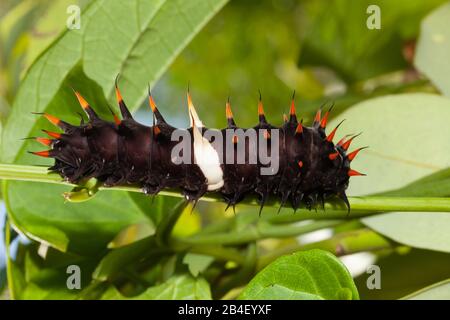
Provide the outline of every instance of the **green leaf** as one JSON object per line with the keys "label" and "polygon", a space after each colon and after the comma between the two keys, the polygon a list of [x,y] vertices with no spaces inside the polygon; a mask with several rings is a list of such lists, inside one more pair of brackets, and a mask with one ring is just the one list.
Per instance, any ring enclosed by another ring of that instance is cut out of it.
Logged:
{"label": "green leaf", "polygon": [[[41,257],[38,252],[41,248],[39,243],[34,242],[25,245],[19,242],[14,259],[9,261],[10,265],[8,284],[11,289],[11,297],[14,299],[38,300],[47,299],[75,299],[81,290],[75,289],[69,289],[67,285],[67,280],[70,275],[66,272],[69,265],[77,265],[80,269],[80,281],[81,289],[87,287],[91,280],[91,274],[95,264],[95,260],[65,253],[49,248],[45,251],[45,258]],[[41,256],[44,252],[41,250]]]}
{"label": "green leaf", "polygon": [[210,256],[200,254],[188,253],[184,256],[183,261],[183,263],[187,265],[190,272],[194,277],[196,277],[201,273],[206,270],[209,266],[214,260],[214,258]]}
{"label": "green leaf", "polygon": [[417,180],[401,188],[380,193],[377,195],[384,196],[397,196],[420,197],[446,197],[450,196],[450,168],[447,168]]}
{"label": "green leaf", "polygon": [[0,265],[0,295],[1,295],[5,288],[7,283],[6,269],[6,265],[2,265],[1,267]]}
{"label": "green leaf", "polygon": [[450,117],[450,100],[436,95],[416,93],[407,94],[391,95],[368,100],[353,106],[333,120],[328,128],[334,128],[340,120],[346,119],[338,132],[338,140],[345,134],[363,132],[352,144],[351,150],[361,146],[369,146],[369,149],[362,151],[352,163],[352,168],[367,174],[366,177],[352,177],[347,194],[358,195],[380,192],[401,187],[418,179],[448,167],[450,154],[450,127],[447,122]]}
{"label": "green leaf", "polygon": [[[111,278],[118,273],[124,270],[124,268],[133,263],[140,261],[144,258],[156,253],[156,257],[160,253],[156,250],[151,250],[157,246],[153,237],[149,237],[133,243],[110,251],[103,257],[94,271],[92,277],[97,280],[101,281],[105,281]],[[157,257],[154,258],[155,262],[158,262]]]}
{"label": "green leaf", "polygon": [[83,11],[84,7],[90,2],[84,1],[79,1],[75,3],[71,0],[61,0],[59,1],[47,1],[46,7],[40,6],[40,9],[44,12],[39,12],[37,21],[32,26],[31,32],[29,31],[27,35],[28,40],[26,56],[25,57],[25,67],[28,68],[36,59],[40,53],[44,51],[67,26],[66,26],[68,15],[66,14],[60,14],[63,12],[67,13],[67,9],[70,5],[77,4]]}
{"label": "green leaf", "polygon": [[437,213],[429,212],[425,213],[417,212],[411,212],[409,213],[390,213],[372,216],[361,219],[364,224],[383,235],[403,244],[414,247],[419,248],[440,251],[450,253],[450,214],[446,213]]}
{"label": "green leaf", "polygon": [[169,211],[173,209],[180,200],[179,198],[175,197],[160,196],[156,197],[150,201],[148,197],[146,196],[143,197],[142,194],[134,192],[130,192],[129,195],[136,205],[140,208],[142,212],[146,214],[148,218],[152,221],[154,225],[158,225],[164,216],[166,216]]}
{"label": "green leaf", "polygon": [[381,289],[368,289],[367,282],[370,273],[364,273],[357,277],[355,280],[361,299],[366,300],[389,299],[398,299],[423,288],[444,280],[448,278],[450,267],[450,260],[447,253],[427,250],[415,249],[409,250],[399,250],[390,254],[381,256],[375,263],[381,269]]}
{"label": "green leaf", "polygon": [[65,203],[61,194],[69,188],[64,186],[48,184],[44,185],[33,182],[9,181],[5,182],[4,195],[9,216],[15,226],[28,236],[36,240],[47,243],[62,251],[70,251],[82,254],[94,254],[102,251],[117,233],[129,224],[142,223],[149,220],[146,216],[128,195],[128,193],[113,191],[98,194],[95,198],[88,202],[80,203]]}
{"label": "green leaf", "polygon": [[422,24],[420,37],[417,46],[415,58],[415,64],[418,69],[432,80],[432,81],[445,96],[450,96],[450,80],[448,76],[450,72],[450,65],[444,61],[447,61],[450,54],[450,31],[448,27],[448,21],[450,18],[450,4],[445,4],[434,11],[423,20]]}
{"label": "green leaf", "polygon": [[[330,1],[305,2],[300,22],[304,31],[304,41],[299,62],[301,66],[308,66],[312,65],[327,66],[337,73],[341,78],[350,83],[405,68],[407,63],[402,54],[402,42],[413,38],[417,35],[421,18],[431,9],[443,1],[422,1],[418,0],[404,1],[398,1],[368,0],[352,2],[346,1]],[[371,5],[377,5],[380,9],[380,29],[369,29],[365,23],[373,13],[367,13],[367,8]]]}
{"label": "green leaf", "polygon": [[170,256],[162,262],[161,269],[161,273],[160,277],[161,281],[166,281],[172,277],[174,275],[177,263],[178,257],[176,254]]}
{"label": "green leaf", "polygon": [[[26,248],[25,259],[22,269],[25,275],[26,285],[20,295],[20,299],[27,300],[41,300],[48,299],[52,300],[57,299],[64,300],[71,299],[75,299],[79,293],[78,289],[71,290],[67,286],[67,279],[69,275],[66,268],[71,264],[71,257],[66,256],[62,253],[58,253],[64,256],[60,258],[67,261],[61,265],[54,265],[50,262],[43,259],[37,255],[37,248],[39,245],[34,244]],[[84,261],[78,261],[75,263],[80,269],[80,283],[82,289],[90,282],[90,273],[92,269],[92,264],[88,264]]]}
{"label": "green leaf", "polygon": [[342,263],[334,256],[330,253],[322,250],[314,249],[315,250],[297,252],[293,254],[281,257],[270,264],[257,274],[250,282],[241,294],[239,299],[348,299],[359,299],[356,287],[348,271]]}
{"label": "green leaf", "polygon": [[[115,76],[121,72],[121,88],[128,105],[135,109],[139,106],[147,89],[148,81],[156,81],[182,49],[211,17],[225,4],[226,0],[177,2],[164,0],[154,1],[111,1],[97,0],[88,5],[81,18],[82,26],[81,30],[69,30],[63,33],[38,59],[30,69],[15,100],[14,107],[3,131],[3,141],[15,142],[1,145],[2,161],[48,165],[53,161],[32,156],[25,151],[37,148],[33,141],[20,139],[29,136],[41,135],[40,129],[50,128],[49,124],[43,119],[29,113],[32,111],[51,113],[75,124],[79,119],[76,113],[81,110],[70,88],[74,87],[81,92],[100,115],[111,120],[106,95],[112,103]],[[103,249],[119,231],[131,224],[148,222],[146,215],[153,215],[141,209],[146,206],[135,201],[123,193],[118,193],[96,197],[87,204],[64,204],[61,193],[68,190],[63,187],[15,182],[8,182],[5,186],[5,195],[9,213],[14,224],[27,235],[61,250],[68,250],[82,254],[91,254]],[[106,42],[107,38],[116,40]],[[160,210],[154,211],[160,215]]]}
{"label": "green leaf", "polygon": [[204,279],[199,277],[195,278],[189,275],[176,275],[160,285],[149,288],[141,294],[137,296],[129,298],[125,297],[113,287],[109,288],[102,297],[102,299],[108,299],[119,300],[124,299],[147,300],[207,300],[211,299],[211,294],[208,282]]}
{"label": "green leaf", "polygon": [[[165,0],[151,1],[130,0],[125,2],[118,0],[96,0],[87,6],[81,17],[81,30],[66,30],[36,61],[30,69],[23,81],[4,131],[4,140],[17,142],[2,145],[1,158],[3,162],[23,162],[24,142],[17,140],[29,136],[37,117],[30,115],[30,111],[40,112],[49,111],[49,106],[56,96],[64,92],[68,95],[58,106],[56,115],[66,117],[68,109],[60,107],[69,104],[71,93],[70,87],[62,85],[68,75],[78,64],[82,64],[83,72],[87,77],[100,85],[103,92],[112,105],[116,104],[113,97],[114,80],[117,74],[121,74],[120,86],[127,104],[134,110],[139,106],[146,94],[149,81],[153,84],[162,74],[174,59],[206,22],[225,4],[227,0],[213,0],[206,2],[200,0],[182,1],[169,1]],[[83,84],[83,80],[74,78],[70,84],[77,89]],[[93,105],[107,110],[107,104]],[[79,91],[85,96],[84,89]]]}
{"label": "green leaf", "polygon": [[441,282],[432,285],[416,292],[403,298],[409,300],[450,300],[450,278]]}
{"label": "green leaf", "polygon": [[108,244],[108,248],[112,249],[121,247],[135,242],[154,235],[156,230],[155,226],[152,221],[146,221],[142,223],[131,224],[120,231],[112,241]]}

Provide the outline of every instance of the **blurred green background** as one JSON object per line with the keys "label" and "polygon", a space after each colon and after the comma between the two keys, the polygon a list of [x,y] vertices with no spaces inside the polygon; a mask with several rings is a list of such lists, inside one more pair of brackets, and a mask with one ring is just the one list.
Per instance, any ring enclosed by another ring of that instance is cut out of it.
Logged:
{"label": "blurred green background", "polygon": [[[225,127],[225,101],[230,95],[234,116],[239,126],[253,126],[257,120],[256,108],[258,93],[261,89],[267,117],[275,125],[282,123],[282,114],[288,112],[292,93],[295,89],[298,115],[309,124],[317,108],[325,103],[335,103],[331,126],[344,117],[348,120],[340,135],[363,130],[364,134],[358,144],[372,147],[356,165],[369,177],[351,183],[349,195],[371,194],[395,189],[449,166],[448,141],[448,101],[437,94],[448,95],[446,83],[434,75],[437,70],[447,71],[447,61],[436,59],[422,47],[422,60],[418,62],[416,54],[423,18],[446,1],[395,0],[360,1],[340,0],[284,0],[244,1],[230,0],[186,47],[157,82],[152,84],[152,90],[162,114],[175,126],[185,127],[189,125],[185,97],[189,82],[196,108],[207,127]],[[88,7],[91,1],[60,0],[56,1],[2,0],[0,4],[0,132],[12,110],[22,80],[33,63],[66,28],[66,8],[75,2],[82,8]],[[400,280],[378,296],[378,292],[362,292],[364,298],[398,298],[418,288],[443,279],[447,273],[440,262],[448,260],[448,255],[432,251],[413,249],[407,259],[393,262],[403,253],[392,249],[390,258],[383,252],[379,257],[389,271],[389,277]],[[224,205],[200,202],[197,207],[198,215],[183,215],[174,232],[178,237],[187,236],[199,231],[210,222],[225,218],[234,219],[237,230],[255,222],[255,207],[239,206],[237,218],[231,212],[223,213]],[[437,272],[409,286],[410,274],[400,278],[402,264],[424,261],[429,258],[430,263],[420,266]],[[41,195],[32,191],[37,188],[28,184],[9,196],[17,213],[24,208],[19,204],[41,199]],[[367,6],[377,4],[381,10],[381,30],[371,30],[366,27]],[[289,238],[258,243],[263,253],[292,244],[299,239]],[[137,112],[138,121],[149,124],[152,116],[146,103],[135,92],[130,95],[142,105]],[[450,190],[441,188],[437,191],[431,186],[420,195],[449,196]],[[5,285],[5,260],[0,253],[0,291]],[[100,247],[115,230],[112,226],[101,234]],[[73,246],[81,251],[90,246],[76,233],[80,240]],[[353,266],[360,274],[367,261],[359,260]],[[96,101],[111,101],[109,92],[103,90],[104,95]],[[26,164],[36,164],[24,155],[18,162]],[[3,151],[16,142],[3,139]],[[96,83],[89,94],[102,89],[102,83]],[[437,62],[437,66],[427,66],[423,61]],[[108,201],[100,196],[91,203]],[[94,230],[101,221],[96,221],[89,225]],[[67,112],[59,105],[59,117]],[[267,208],[268,215],[275,214],[276,209]],[[84,210],[67,205],[65,210]],[[20,117],[13,126],[20,127],[22,123]],[[413,93],[417,95],[390,96],[403,93]],[[23,114],[25,126],[31,121]],[[74,109],[70,109],[71,119],[75,119]],[[409,246],[409,241],[394,239]],[[410,195],[417,196],[412,189],[407,189]],[[361,227],[361,222],[354,222],[354,226]],[[122,94],[127,102],[127,90]],[[59,195],[55,190],[52,201]],[[416,130],[418,122],[423,131]],[[399,190],[398,195],[408,194]],[[131,222],[124,218],[123,224]],[[23,193],[30,197],[24,200]]]}
{"label": "blurred green background", "polygon": [[[237,120],[244,126],[252,125],[256,120],[256,105],[258,90],[262,91],[268,114],[274,123],[281,123],[283,112],[287,112],[292,93],[295,89],[300,112],[306,121],[320,104],[326,101],[336,101],[337,111],[373,95],[389,92],[405,91],[416,83],[418,77],[411,66],[415,42],[417,38],[421,19],[432,9],[444,2],[439,0],[423,1],[376,1],[382,11],[382,30],[370,30],[364,27],[368,16],[366,9],[371,1],[322,1],[268,0],[264,1],[230,1],[186,48],[157,84],[155,91],[163,112],[171,117],[185,119],[177,121],[186,127],[187,117],[184,107],[187,84],[190,80],[194,97],[209,126],[223,126],[225,122],[223,108],[227,97],[231,96]],[[0,110],[3,122],[13,101],[21,79],[36,57],[64,30],[67,17],[64,10],[74,1],[19,1],[7,0],[1,2],[0,45],[1,53]],[[80,6],[84,7],[89,1],[79,1]],[[207,112],[213,109],[218,112]]]}

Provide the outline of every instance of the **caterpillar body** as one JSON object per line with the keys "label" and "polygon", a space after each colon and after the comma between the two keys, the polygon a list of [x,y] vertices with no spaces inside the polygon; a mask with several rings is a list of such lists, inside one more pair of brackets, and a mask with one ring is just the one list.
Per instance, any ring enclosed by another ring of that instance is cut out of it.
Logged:
{"label": "caterpillar body", "polygon": [[[54,158],[55,162],[48,170],[59,173],[66,181],[77,183],[90,178],[96,178],[105,186],[132,184],[139,185],[145,194],[156,194],[164,188],[178,188],[188,200],[195,202],[208,192],[219,192],[228,205],[233,207],[250,193],[259,196],[261,206],[260,213],[269,195],[279,197],[282,206],[289,201],[295,210],[303,205],[310,209],[323,204],[326,199],[333,196],[341,197],[350,211],[350,206],[345,192],[351,176],[364,175],[350,168],[350,163],[362,148],[346,153],[355,136],[345,137],[334,145],[333,139],[340,124],[327,135],[325,129],[331,108],[322,116],[322,109],[318,110],[310,128],[297,119],[293,97],[290,108],[289,117],[284,116],[284,124],[278,128],[267,122],[260,97],[258,104],[259,123],[255,127],[247,129],[239,128],[234,121],[229,100],[226,104],[227,129],[216,130],[208,137],[209,129],[205,128],[196,111],[188,90],[187,98],[191,126],[187,129],[178,129],[167,123],[158,109],[150,91],[148,98],[153,115],[153,126],[145,126],[134,120],[123,99],[116,82],[116,96],[123,119],[112,113],[114,121],[102,120],[84,98],[75,90],[75,95],[90,121],[76,126],[47,113],[40,113],[56,126],[62,129],[62,133],[43,130],[50,138],[38,137],[34,139],[52,149],[32,153],[39,156]],[[266,156],[272,156],[272,162],[277,161],[276,166],[252,155],[261,153],[262,149],[266,149]],[[189,148],[180,148],[180,139],[173,138],[183,136],[184,145]],[[241,154],[241,161],[236,161]]]}

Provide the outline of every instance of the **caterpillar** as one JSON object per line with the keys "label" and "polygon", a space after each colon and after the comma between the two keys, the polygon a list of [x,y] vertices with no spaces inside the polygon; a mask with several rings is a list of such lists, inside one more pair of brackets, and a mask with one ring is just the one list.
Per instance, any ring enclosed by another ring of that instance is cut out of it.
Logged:
{"label": "caterpillar", "polygon": [[282,127],[272,126],[266,119],[260,94],[258,105],[259,123],[252,128],[245,129],[237,126],[233,117],[230,100],[226,101],[225,112],[228,127],[221,130],[207,129],[199,118],[188,89],[187,100],[190,123],[189,129],[178,129],[167,123],[159,110],[149,89],[148,101],[153,113],[153,126],[145,126],[134,120],[122,97],[116,79],[115,92],[122,120],[110,109],[114,122],[101,119],[80,93],[74,90],[76,98],[89,119],[86,123],[82,120],[79,126],[73,125],[47,113],[39,113],[54,125],[62,129],[62,133],[43,130],[50,138],[36,137],[34,140],[52,149],[30,153],[38,156],[54,158],[54,164],[48,170],[57,173],[68,182],[77,183],[94,177],[106,187],[128,184],[139,185],[145,194],[155,195],[164,188],[180,189],[186,199],[195,203],[207,192],[219,192],[229,207],[233,207],[250,194],[256,194],[260,201],[260,215],[268,196],[278,197],[282,208],[289,200],[294,210],[303,205],[310,210],[319,204],[323,206],[326,199],[336,196],[342,200],[350,212],[350,205],[345,192],[348,186],[350,177],[365,175],[350,168],[350,163],[363,148],[346,153],[356,135],[346,136],[334,145],[333,140],[341,122],[327,135],[325,131],[331,108],[322,116],[322,107],[317,111],[311,127],[303,126],[303,119],[298,122],[293,95],[288,116],[284,115]]}

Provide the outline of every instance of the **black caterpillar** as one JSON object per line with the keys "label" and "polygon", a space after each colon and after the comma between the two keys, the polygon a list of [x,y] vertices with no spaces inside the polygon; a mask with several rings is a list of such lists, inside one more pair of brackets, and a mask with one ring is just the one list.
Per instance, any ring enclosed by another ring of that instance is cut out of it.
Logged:
{"label": "black caterpillar", "polygon": [[[362,148],[346,153],[355,136],[345,137],[335,145],[332,141],[340,124],[326,136],[325,129],[331,108],[322,116],[319,108],[311,127],[307,127],[297,120],[293,98],[291,103],[289,120],[285,115],[282,128],[274,127],[266,121],[260,96],[258,106],[259,122],[254,128],[242,129],[237,127],[233,118],[229,100],[226,105],[227,128],[218,131],[225,142],[228,132],[237,133],[232,136],[233,148],[238,151],[239,142],[243,142],[245,162],[241,164],[215,161],[219,154],[217,146],[213,147],[214,138],[206,139],[202,135],[206,130],[197,115],[188,90],[188,103],[191,125],[185,132],[189,134],[189,146],[193,151],[190,157],[191,163],[174,164],[172,152],[179,142],[170,138],[176,129],[167,123],[157,108],[152,96],[149,91],[149,103],[153,112],[153,127],[144,126],[135,121],[123,100],[116,81],[116,95],[123,120],[119,119],[112,111],[114,122],[102,120],[79,93],[75,91],[75,95],[90,120],[86,123],[82,122],[78,127],[45,113],[40,113],[52,123],[62,129],[64,134],[42,130],[54,139],[37,137],[37,141],[53,149],[32,153],[36,155],[55,158],[55,163],[49,170],[58,173],[69,182],[76,183],[89,178],[96,178],[106,186],[129,184],[138,184],[146,194],[156,194],[164,188],[179,188],[188,200],[195,202],[207,192],[219,192],[230,207],[234,206],[248,194],[255,193],[260,197],[261,209],[270,194],[280,197],[281,207],[289,200],[295,210],[303,204],[309,209],[314,208],[332,196],[337,196],[343,200],[350,211],[350,206],[345,192],[351,176],[364,175],[350,168],[350,163]],[[269,166],[258,159],[256,163],[249,161],[254,152],[259,152],[260,143],[266,141],[269,155],[278,150],[279,157],[278,170],[268,175],[262,175],[260,170]],[[253,129],[257,134],[258,148],[253,149],[246,134]],[[278,149],[271,149],[275,133],[279,142]],[[205,165],[202,161],[207,158],[216,159]],[[236,160],[237,152],[231,157]],[[183,149],[178,155],[184,156]],[[228,155],[226,150],[222,156]]]}

